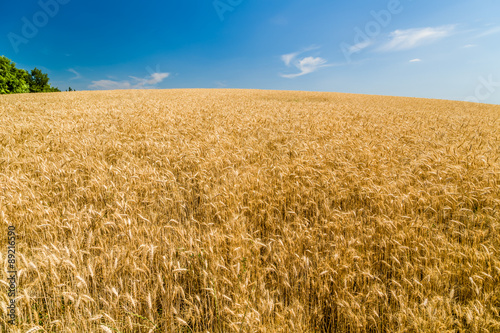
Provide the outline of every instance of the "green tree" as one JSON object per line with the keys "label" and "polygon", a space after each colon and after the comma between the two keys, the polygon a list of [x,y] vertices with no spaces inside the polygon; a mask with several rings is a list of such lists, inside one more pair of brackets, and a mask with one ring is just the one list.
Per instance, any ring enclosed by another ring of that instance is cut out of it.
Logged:
{"label": "green tree", "polygon": [[48,75],[43,73],[42,71],[36,68],[29,73],[25,70],[16,68],[14,63],[9,59],[3,56],[0,56],[0,94],[20,93],[37,92],[59,92],[59,89],[50,85]]}
{"label": "green tree", "polygon": [[31,74],[28,80],[29,84],[29,89],[31,93],[34,93],[43,92],[45,87],[48,85],[49,79],[47,74],[45,74],[40,70],[35,67],[36,68],[31,71]]}
{"label": "green tree", "polygon": [[48,75],[44,73],[40,70],[40,69],[36,68],[31,71],[31,75],[28,78],[29,87],[29,91],[32,93],[45,92],[57,92],[61,91],[57,88],[53,87],[50,86],[49,81]]}
{"label": "green tree", "polygon": [[29,76],[28,72],[22,69],[17,69],[12,61],[4,56],[0,56],[0,94],[21,93],[26,93],[30,91],[29,88],[28,78]]}

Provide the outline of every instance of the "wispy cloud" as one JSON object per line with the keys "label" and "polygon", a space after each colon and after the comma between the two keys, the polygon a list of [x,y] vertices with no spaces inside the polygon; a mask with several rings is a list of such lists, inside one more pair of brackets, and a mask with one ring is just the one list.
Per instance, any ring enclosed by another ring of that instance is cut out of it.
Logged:
{"label": "wispy cloud", "polygon": [[112,90],[117,89],[140,89],[155,85],[161,82],[165,79],[170,76],[170,73],[153,73],[147,77],[142,79],[132,76],[129,77],[134,81],[126,80],[122,81],[106,80],[93,81],[89,88],[94,89]]}
{"label": "wispy cloud", "polygon": [[464,45],[463,48],[473,48],[478,46],[475,44],[466,44],[468,45]]}
{"label": "wispy cloud", "polygon": [[132,87],[131,83],[127,81],[121,81],[121,82],[110,80],[100,80],[98,81],[92,81],[92,84],[88,86],[90,87],[88,88],[95,89],[113,90],[116,89],[131,89]]}
{"label": "wispy cloud", "polygon": [[67,70],[75,75],[75,77],[70,78],[70,80],[74,80],[79,79],[82,77],[77,71],[71,68]]}
{"label": "wispy cloud", "polygon": [[448,25],[446,26],[421,28],[402,30],[397,30],[390,33],[390,41],[380,47],[379,51],[390,51],[407,50],[429,43],[433,42],[451,35],[456,25]]}
{"label": "wispy cloud", "polygon": [[500,26],[495,26],[497,27],[493,27],[485,31],[484,31],[476,36],[476,38],[480,38],[485,37],[491,35],[500,33]]}
{"label": "wispy cloud", "polygon": [[214,84],[219,88],[226,88],[227,86],[226,82],[224,81],[214,81]]}
{"label": "wispy cloud", "polygon": [[286,66],[290,66],[291,62],[299,55],[300,55],[301,52],[296,52],[294,53],[286,54],[281,56],[281,58],[285,64]]}
{"label": "wispy cloud", "polygon": [[282,77],[287,78],[294,78],[314,72],[323,67],[324,67],[328,66],[326,60],[320,57],[307,57],[300,59],[297,63],[296,61],[295,65],[300,71],[300,73],[292,74],[281,74]]}
{"label": "wispy cloud", "polygon": [[130,78],[131,78],[137,81],[137,82],[134,86],[134,88],[142,88],[148,85],[153,85],[157,84],[161,82],[171,74],[169,73],[153,73],[147,78],[141,79],[136,77],[130,76]]}
{"label": "wispy cloud", "polygon": [[314,45],[312,45],[299,51],[287,54],[282,55],[281,58],[285,63],[288,66],[290,66],[291,62],[300,55],[307,52],[320,49],[320,46]]}
{"label": "wispy cloud", "polygon": [[298,57],[301,55],[312,50],[320,48],[316,46],[312,46],[308,48],[301,51],[296,52],[287,54],[281,56],[282,61],[284,62],[287,67],[294,66],[301,72],[292,74],[281,74],[279,75],[285,78],[294,78],[308,74],[316,71],[321,68],[331,66],[324,58],[318,57],[306,56],[308,57]]}
{"label": "wispy cloud", "polygon": [[408,62],[412,63],[421,62],[422,60],[418,58],[414,59],[413,59]]}
{"label": "wispy cloud", "polygon": [[355,44],[349,47],[348,51],[351,53],[355,53],[359,52],[373,44],[373,41],[369,40],[367,41],[361,42],[357,44]]}

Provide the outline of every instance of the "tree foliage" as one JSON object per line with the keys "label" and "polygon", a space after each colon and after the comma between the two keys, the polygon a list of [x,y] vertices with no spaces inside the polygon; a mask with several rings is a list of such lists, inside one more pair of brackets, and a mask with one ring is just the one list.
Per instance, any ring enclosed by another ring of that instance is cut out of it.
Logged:
{"label": "tree foliage", "polygon": [[28,77],[29,88],[30,92],[34,93],[43,92],[55,92],[61,91],[57,88],[51,87],[49,83],[49,79],[47,74],[44,73],[39,69],[35,67],[35,69],[33,69]]}
{"label": "tree foliage", "polygon": [[59,89],[50,85],[48,75],[44,73],[38,68],[33,69],[30,73],[23,69],[18,69],[13,61],[3,56],[0,56],[0,94],[22,93],[53,92],[59,92]]}
{"label": "tree foliage", "polygon": [[14,63],[9,59],[3,56],[0,56],[0,94],[17,93],[25,93],[30,92],[29,87],[27,80],[29,74],[25,70],[16,68]]}

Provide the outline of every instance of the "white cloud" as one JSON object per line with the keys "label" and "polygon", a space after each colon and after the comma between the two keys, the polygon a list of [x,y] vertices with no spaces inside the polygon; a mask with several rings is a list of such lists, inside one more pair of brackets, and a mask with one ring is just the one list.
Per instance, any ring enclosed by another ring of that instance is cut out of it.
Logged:
{"label": "white cloud", "polygon": [[154,73],[151,75],[151,79],[147,81],[147,84],[154,85],[162,82],[162,81],[170,76],[170,73]]}
{"label": "white cloud", "polygon": [[496,27],[491,28],[483,32],[476,36],[476,38],[480,38],[485,37],[491,35],[500,33],[500,26],[496,26]]}
{"label": "white cloud", "polygon": [[134,88],[141,88],[148,85],[153,85],[157,84],[161,82],[171,74],[169,73],[153,73],[147,78],[142,79],[135,77],[131,76],[129,77],[139,82],[134,85]]}
{"label": "white cloud", "polygon": [[293,78],[308,74],[318,70],[320,68],[328,66],[326,60],[322,58],[318,57],[305,57],[307,58],[300,59],[295,65],[300,71],[300,73],[292,74],[282,74],[281,76],[285,78]]}
{"label": "white cloud", "polygon": [[463,48],[473,48],[477,46],[478,45],[472,44],[466,44],[468,45],[464,45]]}
{"label": "white cloud", "polygon": [[390,36],[391,40],[379,49],[381,51],[390,51],[405,50],[414,48],[427,43],[430,43],[449,36],[453,31],[455,27],[454,25],[448,25],[448,26],[420,28],[403,30],[397,30],[391,33]]}
{"label": "white cloud", "polygon": [[75,75],[76,76],[69,79],[71,80],[80,79],[81,77],[80,73],[79,73],[75,70],[71,68],[67,70]]}
{"label": "white cloud", "polygon": [[410,63],[421,62],[422,60],[418,58],[414,59],[413,59],[409,61]]}
{"label": "white cloud", "polygon": [[291,62],[301,54],[311,51],[319,49],[320,47],[316,45],[312,45],[299,51],[293,53],[287,54],[281,56],[281,59],[285,62],[286,66],[290,66]]}
{"label": "white cloud", "polygon": [[132,87],[129,81],[121,81],[121,82],[109,80],[100,80],[98,81],[92,81],[92,84],[88,86],[90,87],[88,88],[99,89],[109,90],[116,89],[131,89]]}
{"label": "white cloud", "polygon": [[290,66],[290,63],[302,52],[296,52],[294,53],[286,54],[281,56],[281,58],[286,65],[289,66]]}
{"label": "white cloud", "polygon": [[279,75],[285,78],[294,78],[314,72],[323,67],[327,67],[332,65],[327,64],[327,60],[320,57],[315,57],[309,56],[300,58],[299,55],[312,50],[318,49],[318,46],[312,46],[308,48],[301,51],[296,52],[288,54],[282,55],[281,58],[287,67],[295,66],[300,72],[293,74],[281,74]]}
{"label": "white cloud", "polygon": [[89,88],[96,89],[110,90],[117,89],[138,89],[147,88],[147,86],[153,86],[161,82],[165,79],[170,76],[170,73],[152,73],[151,75],[143,79],[131,76],[130,76],[135,82],[126,81],[122,81],[106,80],[93,81]]}
{"label": "white cloud", "polygon": [[226,82],[224,81],[214,81],[214,84],[219,88],[226,88],[227,86]]}
{"label": "white cloud", "polygon": [[349,47],[349,53],[355,53],[359,52],[373,44],[373,41],[368,40],[368,41],[358,43]]}

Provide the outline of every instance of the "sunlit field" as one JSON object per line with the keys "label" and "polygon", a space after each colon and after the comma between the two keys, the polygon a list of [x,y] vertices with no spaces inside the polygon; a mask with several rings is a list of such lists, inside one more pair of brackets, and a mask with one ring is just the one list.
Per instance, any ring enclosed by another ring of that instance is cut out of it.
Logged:
{"label": "sunlit field", "polygon": [[[132,90],[126,91],[0,95],[0,259],[3,269],[0,292],[1,332],[500,332],[500,106],[436,100],[328,93],[239,90]],[[7,234],[9,225],[17,229],[17,324],[8,325]]]}

